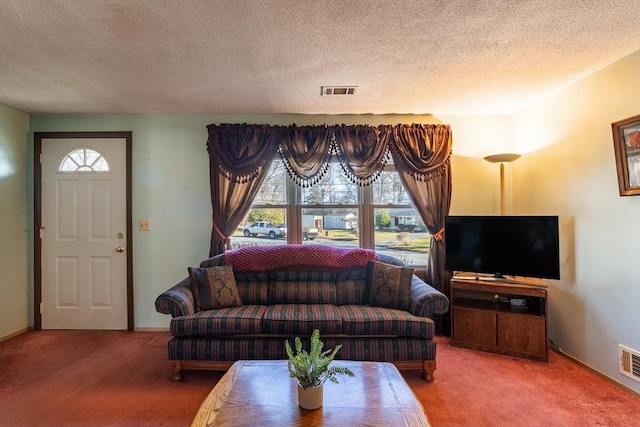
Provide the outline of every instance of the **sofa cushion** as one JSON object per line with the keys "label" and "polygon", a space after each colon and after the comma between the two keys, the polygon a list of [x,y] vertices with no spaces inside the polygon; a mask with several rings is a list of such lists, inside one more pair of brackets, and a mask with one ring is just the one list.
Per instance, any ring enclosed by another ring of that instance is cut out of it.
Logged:
{"label": "sofa cushion", "polygon": [[362,304],[364,292],[366,287],[366,283],[365,279],[346,279],[344,280],[337,280],[335,285],[336,293],[336,305],[353,304]]}
{"label": "sofa cushion", "polygon": [[362,304],[364,291],[366,287],[367,267],[362,267],[360,268],[354,268],[345,270],[341,270],[336,273],[336,305],[349,304]]}
{"label": "sofa cushion", "polygon": [[238,293],[233,270],[230,265],[203,268],[188,268],[196,309],[198,311],[228,307],[237,307],[243,305]]}
{"label": "sofa cushion", "polygon": [[269,304],[285,304],[289,303],[298,304],[336,304],[336,289],[335,274],[330,272],[301,270],[303,271],[281,271],[272,273],[272,279],[269,285],[268,298]]}
{"label": "sofa cushion", "polygon": [[319,329],[321,335],[338,334],[342,333],[342,317],[335,305],[327,304],[275,304],[267,307],[266,311],[263,317],[262,328],[264,334],[276,334],[294,336],[309,336],[313,333],[314,329]]}
{"label": "sofa cushion", "polygon": [[260,334],[262,330],[262,319],[266,310],[266,306],[254,305],[244,305],[241,307],[223,308],[219,309],[202,311],[190,316],[181,316],[172,319],[170,323],[170,329],[173,336],[228,336],[244,334]]}
{"label": "sofa cushion", "polygon": [[254,272],[240,273],[236,272],[235,275],[236,284],[238,292],[243,304],[258,305],[268,305],[269,272]]}
{"label": "sofa cushion", "polygon": [[404,267],[386,264],[378,261],[369,261],[367,268],[367,273],[366,288],[364,294],[364,303],[378,307],[391,308],[403,310],[409,310],[411,287],[413,273],[412,269]]}
{"label": "sofa cushion", "polygon": [[413,337],[431,339],[433,338],[435,331],[434,323],[431,319],[415,316],[403,310],[392,309],[359,305],[343,305],[337,307],[342,319],[342,329],[344,334],[351,335],[392,335],[400,337]]}
{"label": "sofa cushion", "polygon": [[360,267],[356,267],[348,269],[344,269],[336,271],[336,280],[341,280],[360,279],[365,280],[368,274],[367,265]]}

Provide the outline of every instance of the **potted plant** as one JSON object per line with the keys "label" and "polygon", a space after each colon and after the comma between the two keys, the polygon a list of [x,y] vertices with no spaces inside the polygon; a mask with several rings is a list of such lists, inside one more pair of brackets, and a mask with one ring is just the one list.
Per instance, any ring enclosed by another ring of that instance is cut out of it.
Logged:
{"label": "potted plant", "polygon": [[346,375],[352,377],[356,375],[347,368],[343,367],[329,366],[342,346],[338,345],[332,350],[322,351],[324,345],[320,338],[319,330],[315,329],[311,337],[311,345],[309,353],[303,349],[301,341],[299,337],[295,337],[295,355],[288,341],[285,342],[285,347],[288,358],[288,366],[290,377],[298,379],[298,396],[299,406],[305,409],[313,410],[322,406],[323,400],[323,385],[327,380],[338,384],[337,375]]}

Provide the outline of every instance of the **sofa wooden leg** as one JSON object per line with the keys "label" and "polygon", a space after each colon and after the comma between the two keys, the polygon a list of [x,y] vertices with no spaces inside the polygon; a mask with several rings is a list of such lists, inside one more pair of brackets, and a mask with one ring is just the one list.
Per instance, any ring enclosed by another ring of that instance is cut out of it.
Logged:
{"label": "sofa wooden leg", "polygon": [[434,360],[424,360],[423,363],[423,368],[422,377],[425,381],[429,382],[433,382],[434,378],[433,374],[436,368],[436,361]]}
{"label": "sofa wooden leg", "polygon": [[182,371],[181,362],[179,361],[170,361],[171,376],[171,380],[174,381],[181,381],[182,377]]}

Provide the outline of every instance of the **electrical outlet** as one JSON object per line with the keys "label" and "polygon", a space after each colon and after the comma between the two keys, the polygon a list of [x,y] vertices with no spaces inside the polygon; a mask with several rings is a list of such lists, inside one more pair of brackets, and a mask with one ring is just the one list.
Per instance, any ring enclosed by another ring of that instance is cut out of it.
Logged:
{"label": "electrical outlet", "polygon": [[150,221],[147,219],[143,219],[138,221],[138,230],[141,231],[149,231],[150,227]]}

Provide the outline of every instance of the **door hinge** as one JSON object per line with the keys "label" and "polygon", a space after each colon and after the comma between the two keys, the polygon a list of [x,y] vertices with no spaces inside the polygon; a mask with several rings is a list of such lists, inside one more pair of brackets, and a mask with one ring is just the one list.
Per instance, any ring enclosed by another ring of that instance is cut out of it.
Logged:
{"label": "door hinge", "polygon": [[43,303],[40,303],[39,307],[39,311],[41,315],[43,312]]}
{"label": "door hinge", "polygon": [[42,151],[39,155],[39,161],[41,165],[43,162],[43,154]]}
{"label": "door hinge", "polygon": [[43,239],[44,235],[44,227],[39,227],[39,238],[42,239]]}

